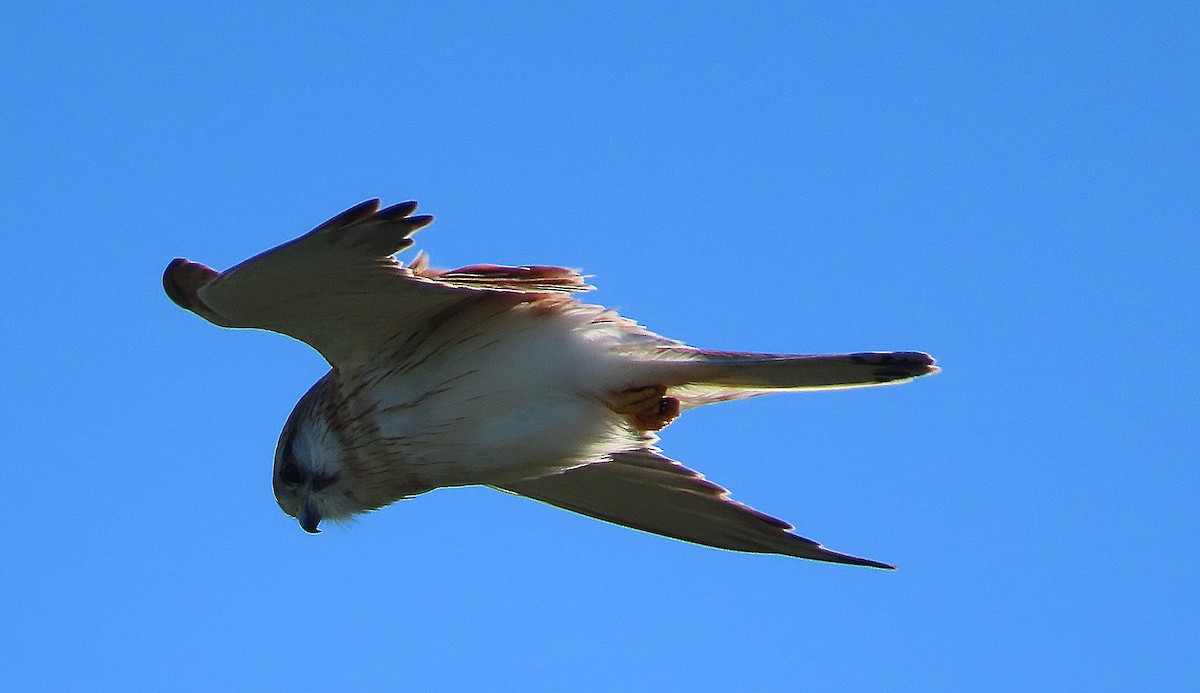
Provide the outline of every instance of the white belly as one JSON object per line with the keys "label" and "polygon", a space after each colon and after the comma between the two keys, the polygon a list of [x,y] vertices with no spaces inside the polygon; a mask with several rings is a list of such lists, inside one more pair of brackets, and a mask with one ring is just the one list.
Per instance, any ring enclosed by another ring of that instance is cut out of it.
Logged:
{"label": "white belly", "polygon": [[609,454],[631,448],[636,437],[622,417],[612,412],[601,399],[609,391],[626,387],[629,376],[620,359],[579,320],[561,316],[516,312],[478,325],[462,325],[430,341],[428,347],[398,358],[393,370],[373,381],[377,384],[360,395],[379,432],[396,454],[396,461],[435,486],[496,483],[545,474],[604,459]]}

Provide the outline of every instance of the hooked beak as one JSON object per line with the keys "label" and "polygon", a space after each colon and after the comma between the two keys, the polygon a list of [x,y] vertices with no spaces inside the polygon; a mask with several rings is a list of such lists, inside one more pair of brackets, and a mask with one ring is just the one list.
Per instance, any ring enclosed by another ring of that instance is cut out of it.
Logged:
{"label": "hooked beak", "polygon": [[320,513],[310,502],[305,504],[298,517],[299,523],[303,530],[311,534],[317,534],[321,532],[318,526],[322,518]]}

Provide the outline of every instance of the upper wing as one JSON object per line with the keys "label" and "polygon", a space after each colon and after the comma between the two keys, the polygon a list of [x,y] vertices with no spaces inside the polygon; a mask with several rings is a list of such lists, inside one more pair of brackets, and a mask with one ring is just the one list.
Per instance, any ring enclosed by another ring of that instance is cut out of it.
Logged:
{"label": "upper wing", "polygon": [[361,362],[374,356],[387,340],[431,314],[453,308],[456,303],[487,294],[548,294],[589,290],[579,274],[566,268],[477,266],[446,272],[431,269],[422,255],[410,269],[398,262],[392,255],[412,245],[411,234],[434,220],[428,215],[413,216],[417,202],[406,202],[379,210],[379,200],[369,200],[346,210],[303,236],[254,257],[222,273],[198,263],[179,258],[170,263],[163,276],[164,288],[174,302],[221,326],[259,328],[287,334],[313,346],[332,363]]}
{"label": "upper wing", "polygon": [[779,554],[822,561],[892,569],[890,565],[825,549],[819,543],[791,533],[792,525],[731,500],[725,489],[704,479],[702,475],[660,455],[652,447],[616,455],[609,461],[576,468],[559,474],[504,484],[500,489],[592,517],[656,534],[714,547],[746,552]]}

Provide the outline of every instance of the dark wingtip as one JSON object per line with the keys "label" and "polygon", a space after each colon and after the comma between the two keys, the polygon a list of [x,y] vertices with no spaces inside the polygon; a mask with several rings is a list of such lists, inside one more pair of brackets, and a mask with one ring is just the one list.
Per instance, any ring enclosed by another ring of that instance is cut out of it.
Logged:
{"label": "dark wingtip", "polygon": [[367,218],[376,213],[380,206],[381,202],[380,198],[374,198],[362,202],[353,206],[329,219],[318,227],[319,228],[342,226],[354,223]]}
{"label": "dark wingtip", "polygon": [[392,205],[377,212],[375,216],[382,220],[393,220],[407,217],[417,209],[418,203],[411,200]]}
{"label": "dark wingtip", "polygon": [[885,563],[838,552],[830,550],[821,546],[817,546],[819,554],[814,556],[808,555],[800,556],[806,558],[814,558],[822,561],[873,568],[892,571],[896,570],[896,566]]}
{"label": "dark wingtip", "polygon": [[188,310],[192,310],[193,308],[188,296],[178,284],[175,279],[174,274],[175,270],[189,261],[183,258],[175,258],[168,265],[164,272],[162,279],[164,289],[169,298],[177,305]]}
{"label": "dark wingtip", "polygon": [[170,299],[178,306],[204,315],[208,310],[197,294],[199,289],[217,277],[219,273],[207,266],[181,258],[176,258],[168,264],[163,276],[163,288]]}
{"label": "dark wingtip", "polygon": [[892,571],[896,570],[896,566],[890,564],[831,551],[823,549],[827,554],[816,559],[819,560],[842,564],[874,568],[884,570]]}
{"label": "dark wingtip", "polygon": [[434,217],[431,215],[417,215],[415,216],[408,217],[403,220],[410,232],[414,232],[428,225],[434,221]]}

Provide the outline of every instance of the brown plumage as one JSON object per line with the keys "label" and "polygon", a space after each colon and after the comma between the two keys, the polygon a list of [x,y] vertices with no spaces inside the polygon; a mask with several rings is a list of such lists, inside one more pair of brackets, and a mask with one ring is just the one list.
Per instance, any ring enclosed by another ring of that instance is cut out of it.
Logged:
{"label": "brown plumage", "polygon": [[415,201],[380,209],[378,199],[354,206],[308,233],[221,273],[181,258],[168,264],[163,285],[173,302],[220,326],[272,330],[304,341],[324,355],[333,368],[300,401],[284,426],[276,453],[272,485],[281,508],[314,534],[323,519],[340,520],[440,487],[482,484],[625,526],[715,547],[885,568],[886,564],[838,553],[791,533],[789,524],[730,500],[725,489],[658,453],[655,433],[691,407],[785,390],[857,387],[901,382],[938,371],[929,355],[918,352],[873,352],[837,355],[785,355],[703,351],[655,334],[601,307],[581,303],[572,294],[590,289],[578,272],[560,267],[475,265],[449,271],[432,269],[422,253],[407,268],[392,256],[413,244],[410,235],[433,219],[414,215]]}

